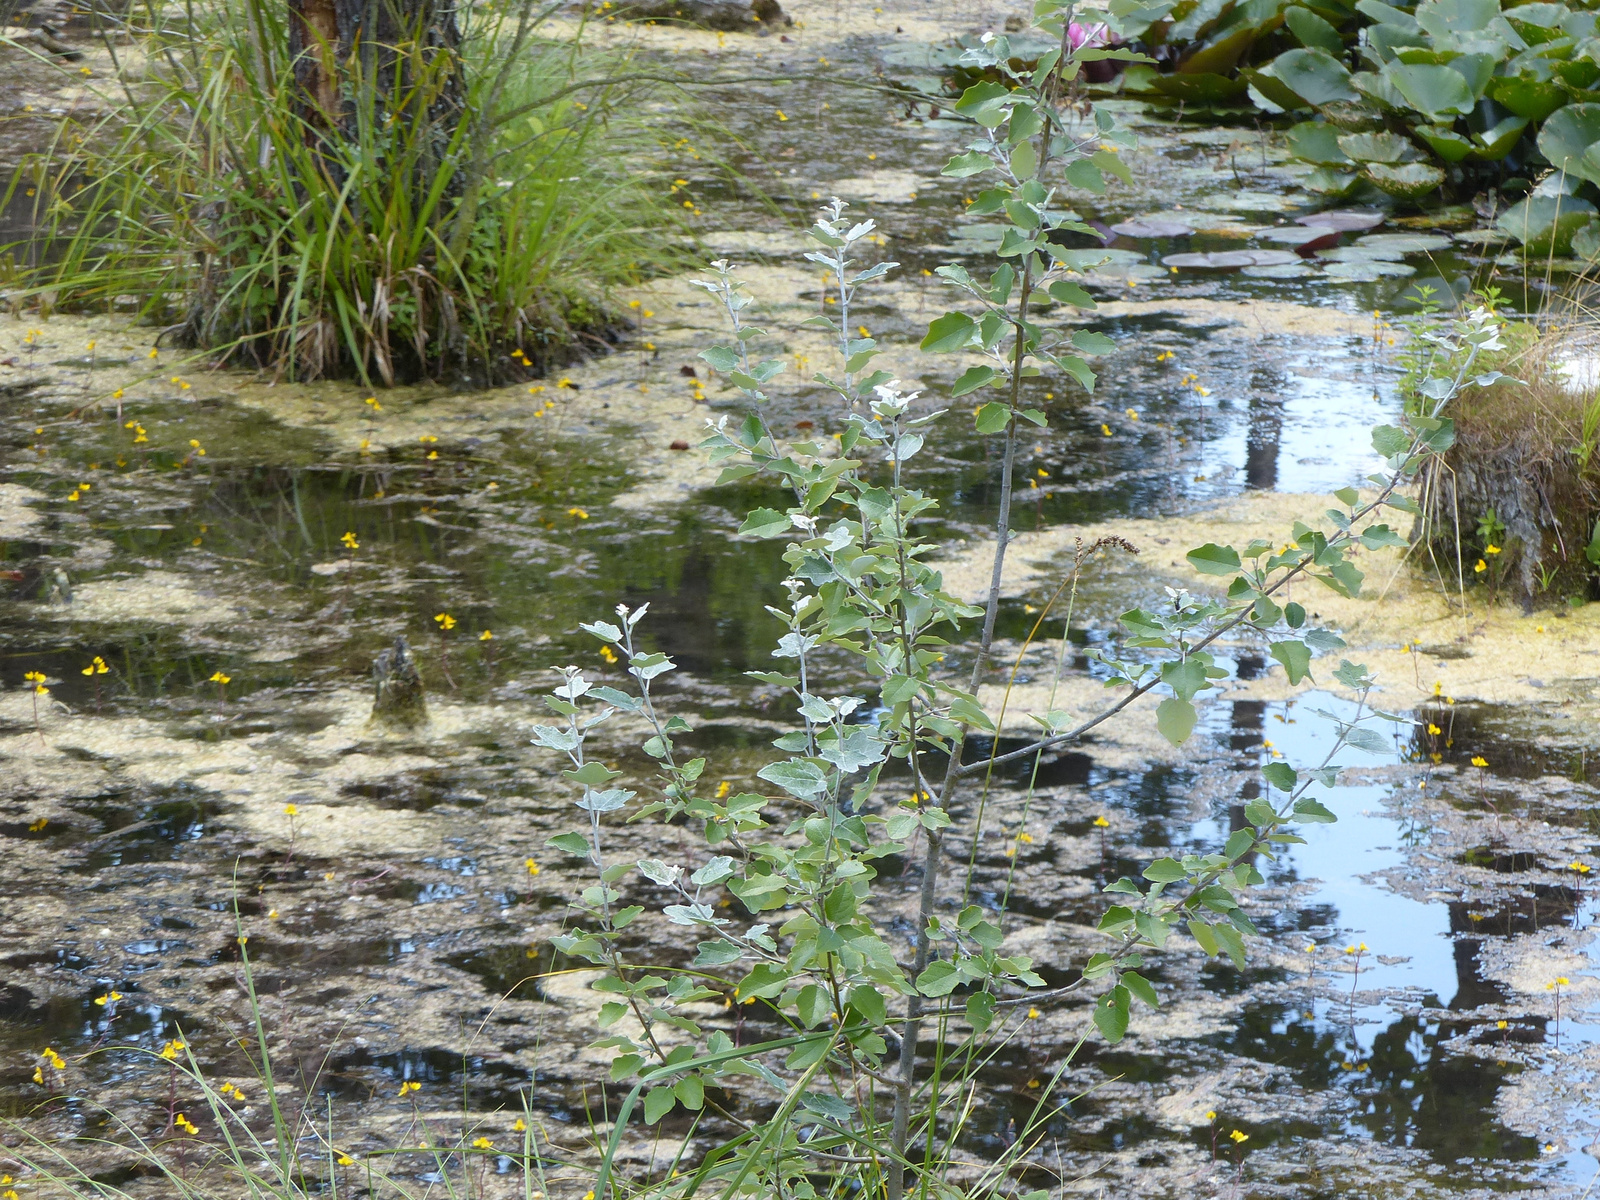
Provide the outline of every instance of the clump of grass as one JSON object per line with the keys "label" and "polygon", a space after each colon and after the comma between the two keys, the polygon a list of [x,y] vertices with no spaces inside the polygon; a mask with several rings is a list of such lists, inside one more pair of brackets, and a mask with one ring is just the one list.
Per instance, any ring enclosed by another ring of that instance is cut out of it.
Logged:
{"label": "clump of grass", "polygon": [[535,375],[602,342],[621,326],[608,300],[612,289],[676,263],[674,209],[645,166],[652,143],[641,89],[614,58],[588,55],[577,35],[544,36],[555,6],[462,6],[460,32],[418,22],[382,47],[360,41],[336,63],[337,95],[318,98],[295,80],[308,55],[295,53],[288,7],[261,0],[204,0],[187,12],[153,4],[125,27],[133,47],[109,37],[116,77],[101,84],[103,116],[65,118],[52,145],[25,161],[9,188],[32,190],[34,234],[11,248],[14,294],[73,310],[136,310],[178,342],[297,381],[353,375],[368,384],[442,380],[478,387]]}
{"label": "clump of grass", "polygon": [[1490,387],[1467,389],[1449,407],[1455,430],[1455,444],[1424,469],[1422,502],[1431,557],[1452,591],[1475,585],[1516,601],[1528,610],[1539,604],[1586,599],[1596,564],[1587,553],[1600,500],[1600,385],[1561,369],[1577,353],[1594,353],[1583,347],[1593,323],[1580,318],[1547,319],[1507,324],[1503,338],[1507,346],[1486,365],[1508,376]]}

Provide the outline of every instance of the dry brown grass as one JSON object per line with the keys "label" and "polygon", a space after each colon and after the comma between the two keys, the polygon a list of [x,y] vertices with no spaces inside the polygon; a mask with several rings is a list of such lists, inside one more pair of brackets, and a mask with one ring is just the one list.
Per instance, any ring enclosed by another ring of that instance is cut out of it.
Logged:
{"label": "dry brown grass", "polygon": [[[1508,350],[1491,365],[1512,378],[1484,389],[1470,388],[1450,406],[1457,434],[1454,446],[1424,471],[1422,503],[1428,519],[1426,559],[1452,592],[1462,585],[1486,586],[1521,604],[1524,609],[1589,596],[1592,568],[1584,553],[1600,503],[1600,388],[1600,317],[1579,305],[1566,305],[1538,321],[1512,324],[1507,329]],[[1578,356],[1592,357],[1595,369],[1577,383],[1560,367]],[[1492,511],[1505,532],[1493,538],[1480,535],[1480,521]]]}

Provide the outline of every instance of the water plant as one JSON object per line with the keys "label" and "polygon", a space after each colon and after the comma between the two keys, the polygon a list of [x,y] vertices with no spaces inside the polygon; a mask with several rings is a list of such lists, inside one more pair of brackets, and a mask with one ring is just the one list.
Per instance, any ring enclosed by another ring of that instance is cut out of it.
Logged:
{"label": "water plant", "polygon": [[293,380],[348,375],[383,385],[425,378],[484,384],[524,377],[566,359],[611,328],[609,289],[675,260],[672,211],[643,170],[650,140],[640,121],[643,82],[629,83],[622,61],[596,59],[547,27],[556,9],[532,2],[462,10],[443,38],[428,7],[383,17],[312,52],[299,17],[261,0],[209,0],[179,9],[139,5],[106,29],[117,77],[74,82],[103,93],[104,106],[64,118],[49,149],[24,161],[6,192],[6,203],[31,197],[33,231],[0,253],[11,264],[13,299],[87,310],[135,309],[177,342],[229,363],[265,366]]}
{"label": "water plant", "polygon": [[[1089,359],[1112,345],[1062,315],[1095,304],[1073,277],[1104,256],[1064,247],[1051,235],[1081,229],[1064,202],[1066,187],[1101,189],[1127,136],[1103,109],[1074,122],[1068,85],[1085,64],[1130,52],[1069,43],[1070,4],[1043,3],[1038,21],[1059,46],[1023,67],[1003,37],[987,36],[967,57],[984,76],[954,106],[975,134],[945,173],[980,185],[971,211],[998,219],[997,261],[985,279],[953,264],[936,272],[966,304],[931,321],[922,349],[964,358],[950,397],[973,396],[976,432],[997,438],[1000,491],[988,587],[975,605],[949,593],[917,525],[936,505],[909,480],[928,425],[946,415],[872,365],[880,346],[851,319],[858,292],[896,267],[857,258],[875,226],[831,202],[812,225],[810,260],[827,270],[838,314],[810,319],[835,342],[838,365],[814,379],[839,399],[836,440],[783,440],[765,410],[784,360],[760,355],[766,334],[748,320],[758,303],[726,261],[698,284],[726,311],[729,337],[700,356],[747,403],[743,418],[719,418],[703,444],[727,482],[768,477],[793,497],[787,508],[750,511],[740,532],[783,541],[791,574],[767,610],[781,625],[774,670],[749,673],[785,697],[795,716],[754,790],[707,789],[709,760],[683,750],[693,725],[665,708],[654,683],[675,664],[645,642],[646,605],[582,626],[626,666],[633,690],[602,685],[571,665],[545,703],[558,720],[534,729],[536,742],[566,759],[580,824],[548,844],[587,863],[592,882],[572,902],[579,924],[556,948],[597,968],[599,1046],[613,1053],[611,1079],[628,1088],[595,1143],[594,1194],[815,1194],[816,1182],[868,1195],[993,1195],[1036,1147],[1075,1049],[1053,1064],[1011,1146],[965,1175],[955,1148],[972,1114],[965,1097],[984,1065],[1042,1003],[1090,992],[1078,1047],[1093,1034],[1119,1042],[1138,1002],[1156,1007],[1160,994],[1141,968],[1177,935],[1242,966],[1255,925],[1245,910],[1261,858],[1300,840],[1293,827],[1335,819],[1312,790],[1334,784],[1344,748],[1386,753],[1390,742],[1368,719],[1408,720],[1367,708],[1372,675],[1349,660],[1328,671],[1317,659],[1344,646],[1286,595],[1291,582],[1313,579],[1343,595],[1358,595],[1364,577],[1351,551],[1405,545],[1379,515],[1417,508],[1398,488],[1453,437],[1446,406],[1461,391],[1499,378],[1473,365],[1501,345],[1489,310],[1419,329],[1423,401],[1372,435],[1386,469],[1338,492],[1325,529],[1299,524],[1281,540],[1194,547],[1187,561],[1216,587],[1202,595],[1168,585],[1162,605],[1125,612],[1121,642],[1094,653],[1117,696],[1087,720],[1059,710],[1027,714],[1039,732],[1021,748],[1001,751],[1002,719],[986,708],[1020,439],[1047,418],[1027,397],[1052,376],[1095,386]],[[1245,807],[1245,823],[1216,852],[1161,858],[1105,887],[1104,943],[1063,987],[1047,987],[1030,956],[1006,952],[1003,911],[975,901],[952,867],[952,845],[982,838],[986,784],[997,766],[1034,761],[1114,719],[1149,719],[1177,747],[1195,732],[1202,695],[1228,672],[1212,647],[1258,638],[1296,686],[1320,670],[1358,696],[1323,762],[1299,769],[1277,758],[1262,767],[1267,791]],[[713,1149],[622,1181],[618,1151],[636,1120],[653,1126],[677,1110]],[[612,823],[655,818],[698,831],[704,846],[684,861],[630,860],[612,850]],[[599,748],[604,725],[620,717],[639,732],[655,773],[627,787]],[[914,861],[920,877],[909,900],[909,946],[892,928],[899,901],[883,875],[885,861]],[[692,966],[673,970],[623,949],[670,938],[700,939]],[[753,1043],[710,1014],[719,1000],[728,1011],[757,1005],[775,1035]]]}

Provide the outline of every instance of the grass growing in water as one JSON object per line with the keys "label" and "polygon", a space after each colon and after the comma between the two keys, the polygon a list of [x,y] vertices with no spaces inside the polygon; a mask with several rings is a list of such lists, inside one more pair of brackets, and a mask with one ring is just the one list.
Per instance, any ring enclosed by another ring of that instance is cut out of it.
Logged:
{"label": "grass growing in water", "polygon": [[289,10],[258,0],[208,0],[180,20],[153,4],[126,28],[143,27],[129,47],[107,39],[117,68],[100,115],[63,120],[53,144],[24,163],[9,188],[34,190],[33,239],[8,248],[16,290],[42,304],[87,310],[134,309],[186,344],[299,381],[351,374],[370,384],[434,379],[481,386],[523,377],[566,359],[616,325],[606,300],[612,288],[673,264],[675,211],[642,167],[654,140],[641,117],[644,85],[615,82],[626,73],[583,52],[580,35],[555,37],[547,24],[556,7],[465,8],[457,46],[420,21],[390,45],[357,44],[338,64],[339,93],[329,109],[293,81],[308,59],[292,52]]}

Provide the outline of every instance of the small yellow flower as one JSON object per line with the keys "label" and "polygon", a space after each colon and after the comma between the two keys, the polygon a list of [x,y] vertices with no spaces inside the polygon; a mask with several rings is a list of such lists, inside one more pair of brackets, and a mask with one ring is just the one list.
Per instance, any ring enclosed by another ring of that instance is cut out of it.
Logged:
{"label": "small yellow flower", "polygon": [[1488,767],[1487,760],[1481,756],[1474,755],[1470,761],[1472,766],[1480,768]]}
{"label": "small yellow flower", "polygon": [[347,1154],[341,1154],[336,1161],[339,1166],[348,1166],[353,1165],[355,1160]]}
{"label": "small yellow flower", "polygon": [[340,540],[349,550],[353,551],[359,549],[359,542],[355,534],[347,531]]}
{"label": "small yellow flower", "polygon": [[1568,864],[1567,869],[1580,874],[1586,874],[1590,872],[1591,868],[1586,864],[1580,861],[1575,861]]}
{"label": "small yellow flower", "polygon": [[1508,1022],[1504,1019],[1497,1020],[1496,1028],[1503,1030],[1508,1028]]}
{"label": "small yellow flower", "polygon": [[118,388],[112,394],[112,398],[119,400],[123,398],[124,394],[123,389]]}
{"label": "small yellow flower", "polygon": [[1136,421],[1139,419],[1139,415],[1137,411],[1132,408],[1126,408],[1125,413],[1129,420]]}
{"label": "small yellow flower", "polygon": [[731,784],[725,780],[719,783],[715,793],[715,798],[719,800],[727,797],[731,789]]}
{"label": "small yellow flower", "polygon": [[1237,1144],[1241,1144],[1249,1139],[1249,1135],[1239,1130],[1235,1129],[1229,1135],[1230,1139]]}
{"label": "small yellow flower", "polygon": [[1570,979],[1564,977],[1558,977],[1553,981],[1546,985],[1548,990],[1552,990],[1559,987],[1570,986]]}
{"label": "small yellow flower", "polygon": [[1108,424],[1102,423],[1100,429],[1104,437],[1112,437],[1112,431]]}
{"label": "small yellow flower", "polygon": [[231,682],[231,677],[219,670],[210,677],[209,681],[223,685]]}
{"label": "small yellow flower", "polygon": [[618,658],[608,645],[602,645],[599,649],[599,655],[609,664],[617,663]]}
{"label": "small yellow flower", "polygon": [[541,869],[538,863],[530,857],[525,860],[525,867],[529,876],[537,876]]}
{"label": "small yellow flower", "polygon": [[98,1006],[104,1007],[109,1003],[113,1003],[123,998],[123,994],[114,990],[106,994],[96,998],[94,1002]]}
{"label": "small yellow flower", "polygon": [[442,631],[448,631],[453,629],[457,623],[454,617],[447,613],[441,612],[433,618]]}
{"label": "small yellow flower", "polygon": [[1040,1011],[1035,1007],[1030,1007],[1027,1013],[1027,1019],[1036,1019],[1041,1015]]}
{"label": "small yellow flower", "polygon": [[775,110],[775,115],[780,122],[786,122],[789,118],[784,114],[782,110]]}
{"label": "small yellow flower", "polygon": [[1105,828],[1109,826],[1109,821],[1103,816],[1097,816],[1093,822],[1094,827]]}
{"label": "small yellow flower", "polygon": [[407,1081],[402,1083],[398,1094],[402,1097],[410,1093],[415,1092],[420,1090],[420,1083],[415,1081]]}
{"label": "small yellow flower", "polygon": [[513,1131],[521,1133],[526,1131],[527,1127],[525,1122],[522,1118],[518,1118],[513,1125]]}
{"label": "small yellow flower", "polygon": [[1485,546],[1486,555],[1496,555],[1501,553],[1501,548],[1492,544]]}
{"label": "small yellow flower", "polygon": [[492,1142],[486,1137],[479,1136],[471,1142],[472,1147],[478,1149],[489,1150],[493,1148]]}
{"label": "small yellow flower", "polygon": [[291,817],[298,815],[298,808],[296,804],[290,803],[285,805],[283,810],[285,814]]}
{"label": "small yellow flower", "polygon": [[1435,724],[1429,723],[1427,727],[1427,733],[1436,737],[1442,733],[1442,729]]}
{"label": "small yellow flower", "polygon": [[1216,1117],[1216,1111],[1208,1110],[1205,1114],[1205,1118],[1208,1122],[1213,1121]]}
{"label": "small yellow flower", "polygon": [[589,515],[584,509],[577,507],[572,507],[567,510],[567,515],[582,520],[587,520]]}
{"label": "small yellow flower", "polygon": [[1475,563],[1474,570],[1477,573],[1481,573],[1487,570],[1487,563],[1481,558]]}
{"label": "small yellow flower", "polygon": [[160,1052],[160,1057],[170,1061],[176,1060],[182,1050],[186,1048],[183,1040],[175,1039],[166,1043]]}

